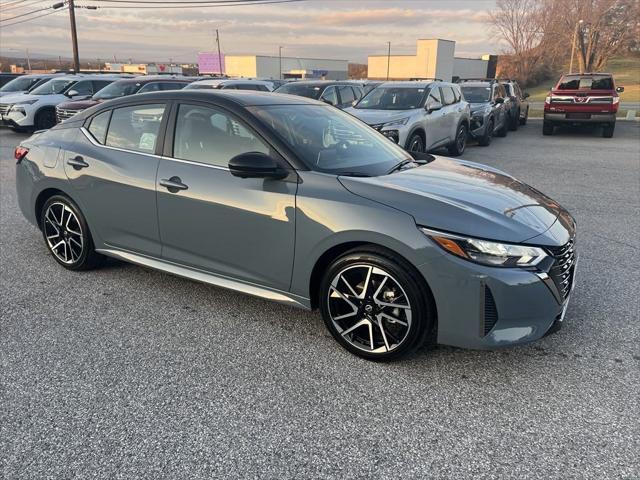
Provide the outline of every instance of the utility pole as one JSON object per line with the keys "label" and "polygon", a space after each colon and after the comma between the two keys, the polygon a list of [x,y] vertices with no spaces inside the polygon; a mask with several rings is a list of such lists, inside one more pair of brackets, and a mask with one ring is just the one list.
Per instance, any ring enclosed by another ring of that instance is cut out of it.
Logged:
{"label": "utility pole", "polygon": [[71,34],[73,51],[73,60],[74,70],[77,74],[80,70],[80,66],[78,48],[77,33],[76,26],[75,13],[74,0],[68,0],[69,13],[70,19]]}
{"label": "utility pole", "polygon": [[282,51],[283,47],[281,46],[279,46],[279,79],[281,80],[283,79],[282,68]]}
{"label": "utility pole", "polygon": [[389,80],[390,66],[390,55],[391,43],[392,42],[388,41],[388,47],[387,66],[387,71],[386,78],[387,82]]}
{"label": "utility pole", "polygon": [[576,46],[576,40],[578,32],[578,31],[581,27],[583,20],[579,20],[576,24],[573,37],[570,63],[569,74],[573,73],[573,65]]}
{"label": "utility pole", "polygon": [[220,75],[224,74],[222,66],[221,50],[220,45],[219,31],[220,30],[216,29],[216,39],[218,55],[218,56]]}
{"label": "utility pole", "polygon": [[29,50],[27,47],[26,52],[27,62],[29,73],[31,73],[31,66],[30,59]]}

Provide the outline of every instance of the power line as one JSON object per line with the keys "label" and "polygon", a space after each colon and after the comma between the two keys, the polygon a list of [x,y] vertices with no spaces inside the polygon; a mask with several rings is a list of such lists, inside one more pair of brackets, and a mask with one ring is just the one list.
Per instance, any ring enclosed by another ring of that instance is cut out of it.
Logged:
{"label": "power line", "polygon": [[22,20],[14,22],[7,24],[2,24],[2,28],[6,28],[6,27],[23,23],[43,17],[57,13],[63,10],[53,10],[53,11],[42,14],[37,16]]}
{"label": "power line", "polygon": [[[28,6],[30,6],[37,3],[42,3],[42,0],[31,0],[30,2],[23,5],[19,5],[3,6],[5,5],[0,6],[0,13],[3,13],[10,10],[26,8]],[[23,2],[28,0],[22,0]]]}
{"label": "power line", "polygon": [[147,4],[177,4],[181,5],[190,4],[237,4],[250,3],[258,0],[187,0],[183,1],[179,0],[95,0],[94,3],[124,3]]}
{"label": "power line", "polygon": [[[36,13],[42,11],[49,10],[53,8],[53,6],[49,6],[49,7],[42,8],[37,10],[35,10],[12,17],[1,19],[0,22],[10,21],[19,18]],[[59,5],[62,6],[62,4]]]}
{"label": "power line", "polygon": [[[177,6],[175,1],[173,5],[167,5],[162,1],[163,5],[151,5],[147,6],[135,5],[111,5],[105,6],[101,5],[96,8],[103,9],[165,9],[188,8],[204,8],[227,7],[268,4],[289,3],[307,1],[309,0],[247,0],[242,2],[226,3],[216,3],[208,2],[204,4],[181,3]],[[139,3],[149,3],[147,2],[136,2]]]}
{"label": "power line", "polygon": [[15,0],[13,1],[7,2],[6,1],[5,6],[13,5],[21,3],[23,3],[28,0]]}

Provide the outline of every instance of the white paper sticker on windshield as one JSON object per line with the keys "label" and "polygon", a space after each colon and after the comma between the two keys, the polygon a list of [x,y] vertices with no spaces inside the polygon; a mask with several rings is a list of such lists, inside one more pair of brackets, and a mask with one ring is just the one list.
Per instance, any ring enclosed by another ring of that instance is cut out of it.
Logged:
{"label": "white paper sticker on windshield", "polygon": [[156,137],[156,134],[148,132],[142,133],[139,143],[139,148],[143,150],[147,150],[151,151],[154,149]]}

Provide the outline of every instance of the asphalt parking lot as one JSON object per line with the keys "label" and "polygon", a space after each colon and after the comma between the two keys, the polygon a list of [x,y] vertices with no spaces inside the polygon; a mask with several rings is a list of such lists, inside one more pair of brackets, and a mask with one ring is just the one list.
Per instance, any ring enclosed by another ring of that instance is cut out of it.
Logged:
{"label": "asphalt parking lot", "polygon": [[561,131],[552,137],[542,137],[540,122],[535,121],[486,147],[470,146],[463,158],[502,168],[561,202],[577,218],[580,259],[577,284],[562,330],[533,345],[497,351],[468,351],[444,347],[419,352],[408,360],[387,364],[370,363],[344,352],[327,333],[318,313],[309,313],[115,261],[97,272],[73,273],[60,268],[47,252],[39,232],[22,218],[16,203],[13,146],[25,136],[0,129],[0,458],[4,478],[344,478],[555,478],[640,478],[640,330],[638,293],[640,289],[640,123],[620,122],[612,140],[587,131]]}

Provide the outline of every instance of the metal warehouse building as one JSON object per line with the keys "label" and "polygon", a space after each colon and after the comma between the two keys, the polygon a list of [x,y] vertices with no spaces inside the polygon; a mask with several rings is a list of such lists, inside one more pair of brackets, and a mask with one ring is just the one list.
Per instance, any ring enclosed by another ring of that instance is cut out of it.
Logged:
{"label": "metal warehouse building", "polygon": [[368,78],[373,79],[386,79],[388,70],[388,78],[395,80],[405,80],[415,78],[438,78],[448,81],[459,78],[480,77],[494,77],[497,63],[497,55],[484,55],[481,59],[458,58],[454,57],[455,41],[439,39],[419,39],[417,43],[417,50],[415,55],[374,55],[368,57]]}
{"label": "metal warehouse building", "polygon": [[325,79],[342,80],[347,78],[348,60],[322,59],[270,56],[254,55],[225,55],[225,73],[230,76],[279,79],[282,72],[282,78],[313,79]]}

